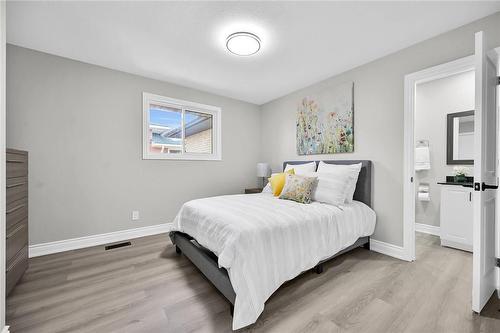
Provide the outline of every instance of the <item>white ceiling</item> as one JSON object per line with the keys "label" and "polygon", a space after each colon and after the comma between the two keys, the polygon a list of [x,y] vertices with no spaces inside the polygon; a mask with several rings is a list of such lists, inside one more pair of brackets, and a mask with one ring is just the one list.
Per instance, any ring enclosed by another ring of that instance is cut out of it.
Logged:
{"label": "white ceiling", "polygon": [[[83,2],[7,2],[7,39],[9,43],[106,67],[178,84],[258,104],[262,104],[293,91],[493,13],[500,10],[500,2],[288,2]],[[257,34],[262,40],[262,50],[252,57],[238,57],[229,53],[224,46],[226,36],[237,31],[249,31]]]}

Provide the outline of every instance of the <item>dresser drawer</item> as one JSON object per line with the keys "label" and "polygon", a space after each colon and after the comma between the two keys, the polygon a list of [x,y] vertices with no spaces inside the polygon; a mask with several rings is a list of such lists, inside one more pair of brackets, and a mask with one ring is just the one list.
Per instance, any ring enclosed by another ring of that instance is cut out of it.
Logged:
{"label": "dresser drawer", "polygon": [[10,203],[6,206],[6,228],[9,229],[15,225],[28,217],[28,198],[26,197],[21,199],[14,201]]}
{"label": "dresser drawer", "polygon": [[8,295],[22,276],[28,267],[28,246],[26,246],[20,250],[7,266],[6,273],[6,294]]}
{"label": "dresser drawer", "polygon": [[7,229],[6,242],[6,261],[7,263],[24,247],[28,244],[28,220],[26,219],[18,223],[11,228]]}
{"label": "dresser drawer", "polygon": [[6,178],[21,177],[28,175],[28,159],[27,155],[19,154],[7,153],[6,160]]}
{"label": "dresser drawer", "polygon": [[11,178],[7,179],[6,186],[6,204],[8,205],[13,202],[28,196],[28,177],[17,177],[15,178]]}
{"label": "dresser drawer", "polygon": [[27,152],[11,149],[7,149],[6,156],[6,178],[20,177],[25,177],[28,173],[28,156]]}
{"label": "dresser drawer", "polygon": [[8,149],[10,148],[6,149],[6,162],[18,163],[22,163],[27,164],[28,160],[28,152],[14,149]]}

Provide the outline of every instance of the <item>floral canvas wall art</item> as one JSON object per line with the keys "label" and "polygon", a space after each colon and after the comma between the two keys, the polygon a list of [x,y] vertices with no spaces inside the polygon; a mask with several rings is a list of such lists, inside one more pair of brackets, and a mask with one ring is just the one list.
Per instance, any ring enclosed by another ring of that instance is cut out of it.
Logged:
{"label": "floral canvas wall art", "polygon": [[349,153],[354,151],[354,104],[353,100],[354,92],[354,82],[349,82],[314,96],[305,97],[299,103],[297,110],[297,122],[296,126],[297,152],[300,155]]}

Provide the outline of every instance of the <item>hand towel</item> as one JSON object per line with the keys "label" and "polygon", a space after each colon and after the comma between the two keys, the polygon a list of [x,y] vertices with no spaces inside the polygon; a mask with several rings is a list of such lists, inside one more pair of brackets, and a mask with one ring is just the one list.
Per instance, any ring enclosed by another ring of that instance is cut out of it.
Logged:
{"label": "hand towel", "polygon": [[428,146],[425,146],[421,147],[417,147],[415,151],[415,170],[428,170],[431,168],[430,161],[430,153],[429,148]]}

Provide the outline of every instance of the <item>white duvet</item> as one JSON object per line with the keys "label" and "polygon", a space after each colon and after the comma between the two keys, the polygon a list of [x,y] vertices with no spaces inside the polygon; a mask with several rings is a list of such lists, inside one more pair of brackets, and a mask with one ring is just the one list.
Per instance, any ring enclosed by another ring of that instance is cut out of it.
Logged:
{"label": "white duvet", "polygon": [[359,237],[371,235],[374,230],[376,217],[374,211],[366,205],[358,201],[339,207],[321,203],[303,204],[276,198],[269,194],[261,194],[220,196],[189,201],[183,205],[173,223],[173,231],[180,231],[188,234],[196,239],[198,243],[215,253],[218,257],[219,266],[227,269],[236,296],[233,319],[233,329],[238,329],[254,323],[262,312],[266,301],[285,281],[292,279],[304,271],[313,268],[318,262],[331,256],[354,243]]}

